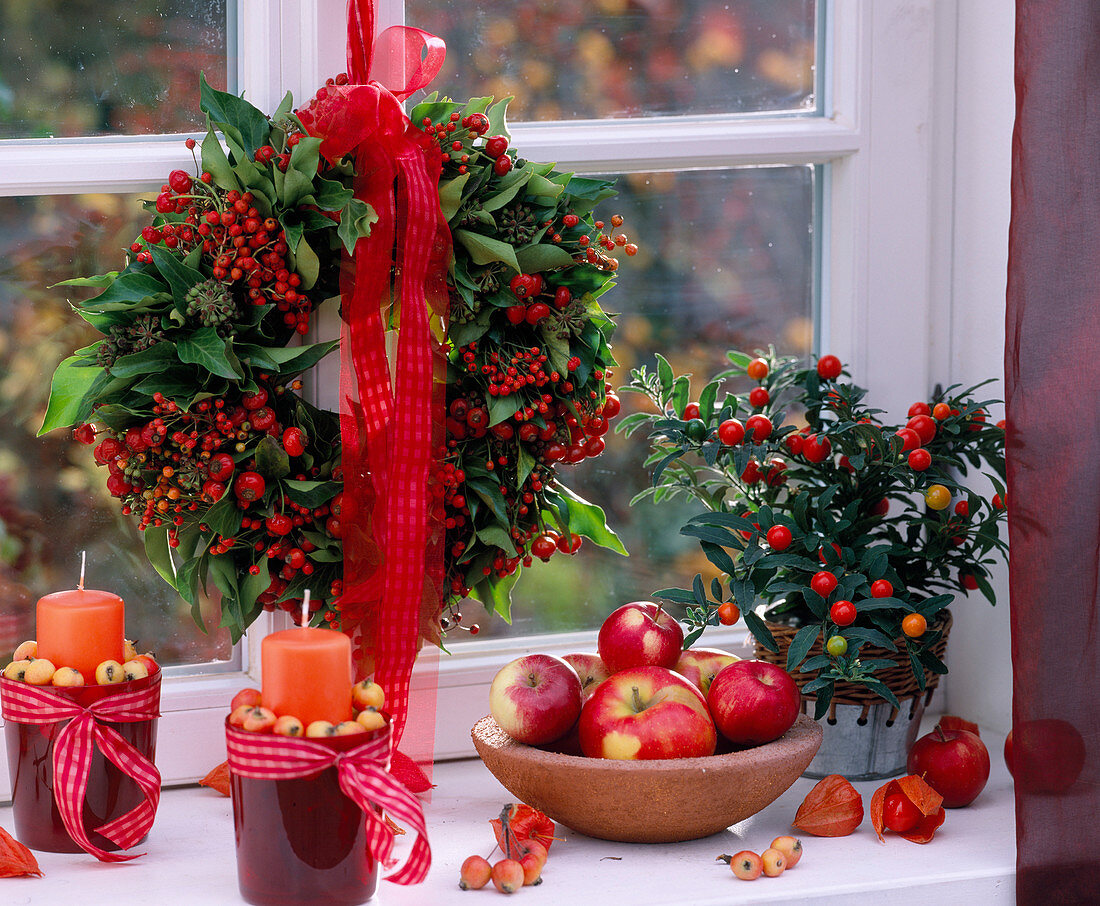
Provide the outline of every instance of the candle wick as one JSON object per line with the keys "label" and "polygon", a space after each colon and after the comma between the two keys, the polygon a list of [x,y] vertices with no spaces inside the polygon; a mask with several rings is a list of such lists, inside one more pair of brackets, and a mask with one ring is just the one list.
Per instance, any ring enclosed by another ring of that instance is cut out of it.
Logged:
{"label": "candle wick", "polygon": [[310,589],[306,588],[304,591],[302,603],[302,616],[301,625],[303,629],[309,626],[309,617]]}
{"label": "candle wick", "polygon": [[80,574],[78,586],[78,590],[83,590],[84,588],[86,563],[86,550],[81,550],[81,561]]}

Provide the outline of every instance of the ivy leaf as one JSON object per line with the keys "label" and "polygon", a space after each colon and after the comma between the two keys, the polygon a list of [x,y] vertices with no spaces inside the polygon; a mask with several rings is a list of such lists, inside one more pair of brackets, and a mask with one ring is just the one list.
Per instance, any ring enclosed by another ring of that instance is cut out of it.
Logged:
{"label": "ivy leaf", "polygon": [[180,364],[175,345],[168,341],[162,341],[143,351],[120,357],[110,368],[111,375],[116,378],[125,378],[147,374],[160,374],[173,366]]}
{"label": "ivy leaf", "polygon": [[174,588],[176,580],[175,569],[172,562],[168,540],[169,525],[163,524],[160,526],[148,525],[143,533],[143,537],[145,552],[150,563],[167,583]]}
{"label": "ivy leaf", "polygon": [[206,279],[202,273],[184,264],[181,259],[165,248],[158,245],[149,245],[148,250],[155,265],[170,286],[176,309],[182,313],[186,313],[187,305],[186,295],[191,288]]}
{"label": "ivy leaf", "polygon": [[240,380],[244,380],[244,373],[240,362],[225,339],[218,335],[216,328],[212,326],[202,328],[189,335],[181,337],[176,343],[176,347],[180,361],[197,365],[220,377]]}
{"label": "ivy leaf", "polygon": [[227,491],[207,512],[203,521],[210,527],[211,531],[224,537],[232,537],[239,531],[241,523],[241,513],[231,492]]}
{"label": "ivy leaf", "polygon": [[474,263],[484,265],[496,262],[502,262],[517,273],[521,272],[514,248],[509,244],[497,239],[467,230],[455,230],[453,236],[466,249]]}
{"label": "ivy leaf", "polygon": [[572,255],[560,246],[543,242],[539,242],[517,250],[515,254],[517,262],[522,273],[535,273],[562,268],[571,267],[573,263]]}
{"label": "ivy leaf", "polygon": [[201,160],[203,170],[211,173],[215,183],[219,187],[228,191],[239,191],[243,188],[221,144],[213,131],[209,131],[203,141],[201,148]]}
{"label": "ivy leaf", "polygon": [[250,160],[258,148],[268,143],[271,127],[266,115],[241,98],[212,88],[206,81],[204,74],[200,74],[200,108],[214,124],[231,127],[240,135],[246,155]]}
{"label": "ivy leaf", "polygon": [[607,526],[605,513],[600,507],[587,501],[565,486],[559,483],[554,485],[553,492],[546,494],[547,501],[556,506],[564,523],[572,534],[578,534],[591,540],[598,545],[625,556],[629,555],[616,533]]}
{"label": "ivy leaf", "polygon": [[442,216],[449,223],[457,213],[461,204],[463,190],[470,176],[468,172],[447,180],[441,180],[439,186],[439,194]]}
{"label": "ivy leaf", "polygon": [[506,623],[511,624],[510,609],[511,605],[510,592],[519,576],[519,569],[515,573],[502,578],[494,575],[483,579],[472,588],[471,595],[481,602],[488,611],[498,613]]}
{"label": "ivy leaf", "polygon": [[371,206],[353,197],[342,210],[340,223],[337,230],[338,235],[349,255],[353,254],[355,246],[359,238],[364,238],[370,235],[371,227],[378,219],[378,215]]}
{"label": "ivy leaf", "polygon": [[314,509],[319,507],[331,500],[342,488],[342,483],[333,481],[304,481],[287,479],[282,482],[282,486],[289,497],[296,504]]}
{"label": "ivy leaf", "polygon": [[61,362],[53,374],[48,405],[42,424],[37,432],[38,436],[60,427],[67,427],[81,420],[81,413],[87,408],[83,404],[95,383],[103,374],[103,369],[98,367],[87,367],[87,361],[77,356],[70,356]]}

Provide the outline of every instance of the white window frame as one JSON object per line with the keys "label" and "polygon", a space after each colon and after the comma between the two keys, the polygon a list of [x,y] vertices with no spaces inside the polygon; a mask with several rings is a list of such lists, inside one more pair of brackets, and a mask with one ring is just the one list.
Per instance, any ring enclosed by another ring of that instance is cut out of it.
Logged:
{"label": "white window frame", "polygon": [[[947,353],[933,342],[931,326],[950,304],[952,236],[935,224],[951,221],[957,0],[820,0],[825,21],[825,116],[754,118],[715,116],[558,124],[515,124],[514,140],[531,159],[554,160],[571,171],[596,172],[783,164],[822,164],[824,177],[820,350],[839,354],[862,384],[874,388],[876,405],[903,413],[915,387],[927,388],[934,374],[943,376]],[[238,90],[262,109],[274,109],[286,89],[304,104],[325,78],[344,69],[344,0],[238,0]],[[181,141],[149,140],[69,140],[0,142],[0,195],[144,191],[159,186],[171,169],[192,164]],[[249,630],[240,673],[165,678],[158,762],[167,784],[192,781],[222,759],[222,722],[230,696],[242,686],[258,684],[258,645],[265,634],[286,624],[282,615],[265,615]],[[417,671],[413,683],[438,683],[436,758],[470,756],[469,727],[487,711],[487,684],[498,667],[511,658],[533,649],[560,653],[594,648],[595,632],[464,643],[439,659],[438,670]],[[402,22],[402,0],[379,0],[379,29]],[[746,640],[743,631],[708,632],[706,644],[736,647]]]}

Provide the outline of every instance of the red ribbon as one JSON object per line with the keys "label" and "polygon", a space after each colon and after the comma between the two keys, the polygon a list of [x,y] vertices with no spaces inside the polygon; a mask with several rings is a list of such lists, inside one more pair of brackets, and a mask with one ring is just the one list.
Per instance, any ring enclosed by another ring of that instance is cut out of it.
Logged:
{"label": "red ribbon", "polygon": [[[355,196],[371,205],[378,217],[369,237],[360,240],[342,272],[341,422],[344,493],[344,591],[339,604],[343,629],[351,634],[361,629],[360,647],[364,664],[373,659],[374,677],[385,689],[393,720],[393,736],[399,741],[405,726],[411,673],[420,642],[422,603],[441,601],[442,560],[428,555],[428,478],[433,456],[433,343],[428,309],[445,310],[449,235],[439,204],[440,147],[408,121],[399,101],[430,82],[442,64],[445,47],[440,39],[416,28],[387,29],[373,45],[374,10],[370,0],[348,0],[348,73],[352,84],[325,86],[298,116],[309,133],[322,139],[321,154],[331,162],[355,153]],[[386,349],[385,308],[400,305],[400,321],[395,378],[392,385]],[[368,78],[382,72],[405,78],[393,91]]]}
{"label": "red ribbon", "polygon": [[96,828],[98,833],[125,849],[132,847],[150,831],[159,801],[161,777],[155,766],[116,731],[102,722],[130,723],[159,718],[160,684],[161,676],[159,672],[139,688],[111,694],[85,707],[47,688],[0,677],[0,699],[4,719],[19,723],[46,724],[69,721],[58,733],[53,745],[52,762],[55,801],[67,832],[87,852],[103,862],[128,861],[144,853],[122,854],[104,851],[92,844],[84,829],[83,811],[94,747],[141,787],[144,801],[124,815]]}
{"label": "red ribbon", "polygon": [[263,780],[282,780],[307,777],[330,767],[336,767],[340,787],[344,794],[362,810],[365,816],[368,845],[371,855],[388,869],[398,864],[391,854],[395,835],[373,807],[378,805],[402,824],[412,828],[418,835],[403,866],[385,880],[404,885],[419,884],[427,874],[431,861],[424,816],[419,800],[388,773],[392,739],[389,731],[345,752],[337,752],[317,741],[243,731],[226,725],[226,741],[229,769],[238,776]]}

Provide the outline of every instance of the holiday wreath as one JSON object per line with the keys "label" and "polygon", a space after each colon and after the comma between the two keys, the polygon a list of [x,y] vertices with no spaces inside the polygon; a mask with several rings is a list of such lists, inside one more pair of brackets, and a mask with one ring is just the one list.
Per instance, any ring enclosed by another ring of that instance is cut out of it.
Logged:
{"label": "holiday wreath", "polygon": [[[353,517],[348,519],[342,417],[302,398],[300,375],[338,347],[341,340],[300,343],[314,329],[319,308],[340,296],[357,243],[371,236],[381,214],[355,190],[371,160],[363,152],[334,154],[326,145],[342,127],[337,117],[320,129],[330,103],[353,97],[347,77],[330,80],[308,107],[295,112],[289,94],[272,116],[201,81],[200,104],[209,121],[195,175],[175,169],[150,207],[154,216],[132,245],[123,271],[62,283],[100,291],[73,309],[105,336],[62,362],[54,376],[43,432],[70,425],[108,472],[106,487],[144,532],[146,552],[157,570],[199,614],[200,590],[211,585],[220,593],[222,621],[236,640],[265,608],[298,612],[309,588],[312,623],[352,632],[368,616],[343,585],[347,535],[359,533],[359,556],[371,561],[372,488],[368,475]],[[427,544],[441,551],[441,571],[433,581],[425,637],[461,623],[456,603],[471,592],[507,619],[510,588],[523,564],[578,547],[582,536],[626,554],[601,512],[560,483],[559,467],[601,453],[608,423],[620,406],[610,387],[612,321],[598,304],[619,263],[613,255],[637,250],[617,228],[592,219],[594,205],[615,194],[608,181],[577,177],[516,156],[505,125],[506,102],[479,97],[462,104],[432,96],[412,110],[401,137],[440,170],[437,201],[452,241],[445,290],[428,301],[436,381],[432,464],[428,472]],[[370,315],[391,340],[404,328],[399,276],[404,261],[385,239],[380,303]],[[388,370],[376,354],[355,362],[357,367]],[[347,340],[346,294],[341,311]]]}

